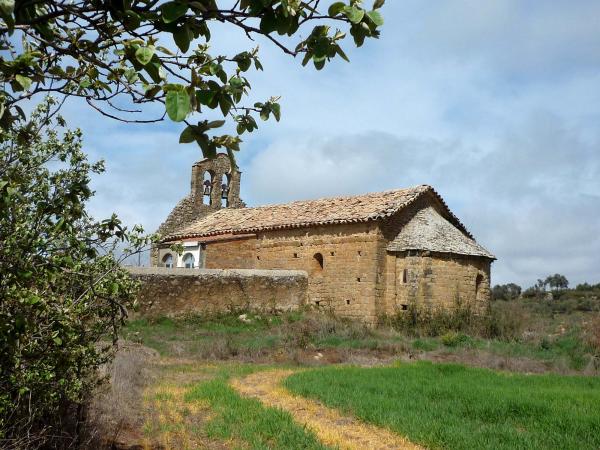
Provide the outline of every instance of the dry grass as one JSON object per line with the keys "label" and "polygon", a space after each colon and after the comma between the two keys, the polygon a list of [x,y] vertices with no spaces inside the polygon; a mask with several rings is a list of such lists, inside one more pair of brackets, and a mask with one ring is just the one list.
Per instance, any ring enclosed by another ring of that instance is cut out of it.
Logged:
{"label": "dry grass", "polygon": [[144,390],[156,379],[152,367],[158,358],[157,352],[142,345],[122,342],[111,365],[105,368],[105,374],[109,377],[110,381],[101,387],[92,401],[89,407],[87,426],[87,439],[94,448],[115,446],[127,447],[127,442],[139,442],[141,437],[140,431],[144,423],[145,413],[142,402]]}

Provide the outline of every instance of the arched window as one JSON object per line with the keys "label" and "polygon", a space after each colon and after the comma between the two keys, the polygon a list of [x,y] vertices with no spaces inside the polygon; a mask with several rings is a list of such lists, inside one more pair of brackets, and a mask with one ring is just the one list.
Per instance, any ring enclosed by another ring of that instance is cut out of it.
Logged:
{"label": "arched window", "polygon": [[479,300],[481,293],[481,289],[484,278],[483,278],[482,274],[478,274],[475,281],[475,296],[477,300]]}
{"label": "arched window", "polygon": [[229,205],[228,196],[230,188],[230,175],[228,174],[223,174],[222,176],[221,187],[221,206],[224,207],[228,207]]}
{"label": "arched window", "polygon": [[171,254],[167,254],[162,258],[162,262],[165,268],[173,268],[173,257]]}
{"label": "arched window", "polygon": [[324,266],[324,261],[323,256],[321,253],[317,253],[313,255],[312,264],[312,273],[317,273],[322,271]]}
{"label": "arched window", "polygon": [[203,203],[211,205],[212,201],[211,196],[212,191],[213,179],[213,173],[208,170],[204,172],[203,185]]}
{"label": "arched window", "polygon": [[194,256],[190,253],[184,254],[183,261],[185,268],[194,268],[195,266],[195,260]]}

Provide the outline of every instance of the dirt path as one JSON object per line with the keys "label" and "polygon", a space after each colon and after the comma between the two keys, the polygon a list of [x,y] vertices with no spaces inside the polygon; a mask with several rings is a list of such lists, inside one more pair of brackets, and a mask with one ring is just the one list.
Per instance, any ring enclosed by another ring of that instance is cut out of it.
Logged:
{"label": "dirt path", "polygon": [[271,407],[278,407],[289,412],[295,420],[311,429],[324,444],[343,449],[379,450],[388,449],[421,449],[422,447],[412,443],[406,439],[385,429],[364,423],[350,416],[343,416],[337,411],[326,407],[315,401],[292,395],[279,385],[283,379],[295,372],[291,370],[270,370],[258,372],[241,379],[234,379],[231,383],[232,387],[242,395],[259,399],[264,404]]}

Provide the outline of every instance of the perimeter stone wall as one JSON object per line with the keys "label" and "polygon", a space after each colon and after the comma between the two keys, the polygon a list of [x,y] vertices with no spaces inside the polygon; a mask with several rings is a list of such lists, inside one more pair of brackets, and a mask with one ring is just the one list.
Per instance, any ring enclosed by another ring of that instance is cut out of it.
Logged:
{"label": "perimeter stone wall", "polygon": [[152,267],[153,268],[128,268],[133,277],[139,280],[142,286],[138,299],[140,305],[139,314],[143,316],[172,316],[187,313],[213,313],[240,310],[269,311],[280,310],[294,310],[307,303],[307,273],[300,271],[268,270],[230,270],[186,269],[180,268],[172,269]]}

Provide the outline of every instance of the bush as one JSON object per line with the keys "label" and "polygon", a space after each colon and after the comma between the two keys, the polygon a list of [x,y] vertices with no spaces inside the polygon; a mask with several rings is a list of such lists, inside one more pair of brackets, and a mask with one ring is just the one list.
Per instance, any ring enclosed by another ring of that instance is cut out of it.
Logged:
{"label": "bush", "polygon": [[441,336],[441,340],[442,344],[448,347],[472,347],[474,343],[472,338],[467,335],[450,331],[445,334]]}
{"label": "bush", "polygon": [[65,125],[61,118],[52,119],[52,101],[47,101],[35,111],[30,122],[15,125],[15,129],[0,132],[0,355],[0,446],[26,448],[45,445],[56,447],[69,444],[69,432],[78,430],[78,422],[87,396],[100,381],[97,369],[112,358],[111,343],[99,344],[106,339],[116,341],[118,329],[134,300],[136,286],[114,256],[115,244],[129,240],[136,249],[147,241],[137,233],[128,234],[116,217],[97,223],[86,214],[85,203],[92,195],[89,185],[90,173],[101,173],[102,164],[90,164],[81,150],[81,135],[79,131],[58,132]]}
{"label": "bush", "polygon": [[441,336],[451,332],[483,337],[488,338],[496,338],[506,340],[513,340],[521,337],[526,320],[526,316],[521,306],[513,303],[495,302],[489,306],[488,310],[484,312],[478,312],[472,309],[469,304],[464,304],[457,298],[453,309],[419,307],[413,304],[409,306],[408,311],[400,311],[393,317],[386,320],[393,328],[410,336],[419,337],[428,336],[432,337]]}

